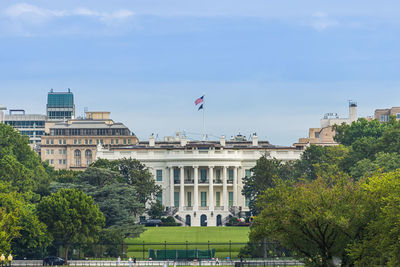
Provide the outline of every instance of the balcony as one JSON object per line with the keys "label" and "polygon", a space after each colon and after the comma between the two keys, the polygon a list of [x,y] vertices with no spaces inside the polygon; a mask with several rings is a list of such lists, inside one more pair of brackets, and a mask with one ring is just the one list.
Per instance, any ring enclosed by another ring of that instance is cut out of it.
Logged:
{"label": "balcony", "polygon": [[220,179],[214,179],[213,183],[214,181],[214,184],[222,184],[222,180]]}
{"label": "balcony", "polygon": [[194,184],[194,179],[187,179],[189,180],[184,180],[184,184]]}
{"label": "balcony", "polygon": [[209,207],[207,206],[199,206],[198,209],[201,210],[205,210],[205,211],[209,210]]}
{"label": "balcony", "polygon": [[208,184],[209,182],[209,180],[208,179],[202,180],[204,179],[200,179],[199,182],[199,184]]}
{"label": "balcony", "polygon": [[174,180],[174,184],[180,184],[180,180]]}
{"label": "balcony", "polygon": [[233,180],[227,180],[227,184],[233,184]]}

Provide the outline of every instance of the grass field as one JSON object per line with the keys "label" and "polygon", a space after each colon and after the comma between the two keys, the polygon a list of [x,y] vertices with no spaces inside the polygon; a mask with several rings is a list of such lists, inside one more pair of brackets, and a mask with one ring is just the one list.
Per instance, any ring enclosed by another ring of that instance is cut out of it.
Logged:
{"label": "grass field", "polygon": [[128,256],[135,256],[138,258],[143,258],[143,251],[145,258],[148,257],[148,249],[200,249],[205,250],[214,248],[216,251],[216,257],[223,259],[230,255],[233,258],[237,257],[239,251],[248,241],[249,227],[149,227],[139,238],[126,240],[126,244],[128,245]]}

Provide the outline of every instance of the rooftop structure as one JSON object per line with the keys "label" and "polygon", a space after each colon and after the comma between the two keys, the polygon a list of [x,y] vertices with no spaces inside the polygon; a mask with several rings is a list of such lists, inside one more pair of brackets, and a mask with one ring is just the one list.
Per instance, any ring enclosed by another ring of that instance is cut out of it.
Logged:
{"label": "rooftop structure", "polygon": [[54,92],[52,88],[48,94],[46,112],[48,120],[52,121],[72,119],[75,117],[75,109],[73,93],[72,93],[69,88],[67,92]]}

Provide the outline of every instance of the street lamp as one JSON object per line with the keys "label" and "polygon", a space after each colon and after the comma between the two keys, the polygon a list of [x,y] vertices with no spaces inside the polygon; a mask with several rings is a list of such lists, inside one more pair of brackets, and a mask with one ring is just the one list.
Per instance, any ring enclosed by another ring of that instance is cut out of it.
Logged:
{"label": "street lamp", "polygon": [[2,266],[3,267],[5,259],[5,258],[4,254],[1,254],[0,259]]}
{"label": "street lamp", "polygon": [[10,267],[13,259],[13,255],[12,257],[11,252],[8,257],[9,265]]}

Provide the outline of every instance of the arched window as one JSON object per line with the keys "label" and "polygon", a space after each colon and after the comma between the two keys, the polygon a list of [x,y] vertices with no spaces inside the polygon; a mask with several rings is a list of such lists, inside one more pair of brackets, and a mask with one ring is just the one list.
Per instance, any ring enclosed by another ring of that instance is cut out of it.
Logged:
{"label": "arched window", "polygon": [[91,159],[92,155],[92,151],[88,149],[88,150],[85,151],[85,155],[86,157],[90,157]]}
{"label": "arched window", "polygon": [[81,155],[81,151],[77,149],[77,150],[74,151],[74,156],[76,157],[80,157]]}

